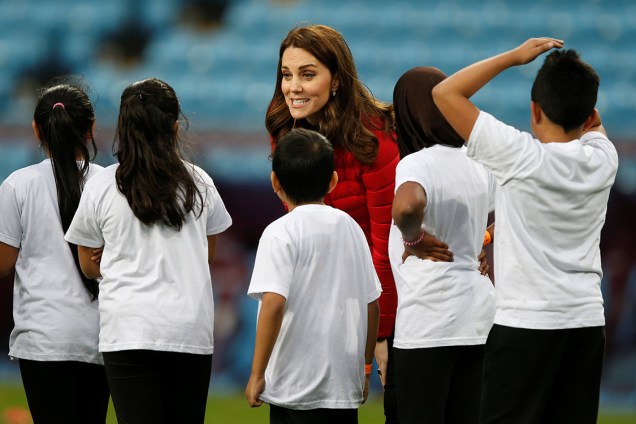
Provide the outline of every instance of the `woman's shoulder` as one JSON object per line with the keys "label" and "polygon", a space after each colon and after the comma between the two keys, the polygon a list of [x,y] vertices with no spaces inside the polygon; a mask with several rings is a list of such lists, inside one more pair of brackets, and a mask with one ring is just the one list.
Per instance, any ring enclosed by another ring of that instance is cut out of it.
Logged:
{"label": "woman's shoulder", "polygon": [[378,140],[378,149],[375,162],[371,167],[372,169],[383,168],[387,166],[391,166],[395,167],[399,161],[399,152],[394,133],[388,133],[382,129],[375,128],[371,130]]}

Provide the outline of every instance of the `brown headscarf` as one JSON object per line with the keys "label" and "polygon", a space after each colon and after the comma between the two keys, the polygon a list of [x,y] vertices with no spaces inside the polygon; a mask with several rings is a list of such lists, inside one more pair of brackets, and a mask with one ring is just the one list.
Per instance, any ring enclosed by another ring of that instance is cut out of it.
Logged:
{"label": "brown headscarf", "polygon": [[432,88],[447,77],[435,67],[414,67],[402,75],[394,87],[393,99],[398,147],[401,158],[420,150],[438,144],[454,147],[463,147],[464,141],[449,124],[434,103],[432,97]]}

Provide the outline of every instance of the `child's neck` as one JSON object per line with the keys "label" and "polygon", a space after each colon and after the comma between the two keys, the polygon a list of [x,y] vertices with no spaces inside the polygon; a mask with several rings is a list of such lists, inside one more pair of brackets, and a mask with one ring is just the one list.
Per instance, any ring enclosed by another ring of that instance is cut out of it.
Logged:
{"label": "child's neck", "polygon": [[320,200],[312,202],[306,202],[296,203],[289,201],[287,201],[288,212],[290,212],[294,209],[299,206],[308,205],[324,205],[323,199]]}
{"label": "child's neck", "polygon": [[564,143],[579,139],[582,133],[582,127],[573,129],[569,131],[564,131],[563,127],[560,126],[546,120],[540,127],[536,128],[536,138],[543,143]]}

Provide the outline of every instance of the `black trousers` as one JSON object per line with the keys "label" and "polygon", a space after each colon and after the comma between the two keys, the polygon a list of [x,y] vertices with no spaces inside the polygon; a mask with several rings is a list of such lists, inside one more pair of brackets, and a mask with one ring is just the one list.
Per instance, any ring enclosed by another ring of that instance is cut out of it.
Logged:
{"label": "black trousers", "polygon": [[387,339],[388,347],[388,355],[387,372],[383,395],[383,401],[385,420],[385,424],[401,424],[398,415],[398,410],[396,389],[395,376],[395,363],[393,349],[393,334]]}
{"label": "black trousers", "polygon": [[21,359],[19,361],[21,375],[30,411],[35,424],[104,424],[106,419],[109,397],[109,393],[104,366],[74,361],[36,361]]}
{"label": "black trousers", "polygon": [[484,367],[484,384],[481,415],[481,423],[551,424],[575,424],[597,423],[600,386],[605,346],[605,336],[604,327],[598,327],[552,330],[533,330],[494,325],[487,340]]}
{"label": "black trousers", "polygon": [[119,424],[160,424],[164,423],[199,424],[204,422],[212,362],[212,355],[199,355],[183,353],[143,350],[123,350],[125,351],[105,352],[103,355],[114,406]]}
{"label": "black trousers", "polygon": [[475,345],[471,346],[454,346],[412,349],[394,349],[398,411],[401,424],[447,424],[451,423],[464,424],[477,423],[479,418],[479,408],[481,396],[481,381],[484,352],[484,345]]}
{"label": "black trousers", "polygon": [[391,337],[387,338],[387,342],[389,351],[389,359],[386,368],[386,379],[384,382],[384,391],[383,395],[384,411],[385,424],[400,424],[400,421],[398,417],[397,398],[395,387],[395,358],[393,352],[393,333]]}
{"label": "black trousers", "polygon": [[358,424],[358,409],[326,409],[294,410],[274,405],[270,405],[270,424]]}

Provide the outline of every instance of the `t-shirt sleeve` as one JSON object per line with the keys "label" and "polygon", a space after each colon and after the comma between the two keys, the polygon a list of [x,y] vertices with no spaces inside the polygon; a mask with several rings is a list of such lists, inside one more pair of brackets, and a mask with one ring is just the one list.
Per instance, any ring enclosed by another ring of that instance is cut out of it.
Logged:
{"label": "t-shirt sleeve", "polygon": [[206,219],[206,235],[214,235],[222,232],[231,226],[232,220],[216,187],[211,177],[202,169],[195,165],[192,165],[195,177],[199,178],[199,182],[205,188],[204,199],[204,212]]}
{"label": "t-shirt sleeve", "polygon": [[[376,271],[372,260],[370,254],[368,258],[369,259],[366,266],[368,274],[367,278],[365,278],[367,285],[367,304],[379,299],[382,292],[382,286],[379,278]],[[364,240],[364,234],[363,236],[363,242]]]}
{"label": "t-shirt sleeve", "polygon": [[[609,174],[613,178],[613,174],[615,174],[618,167],[618,155],[615,147],[611,141],[602,132],[592,131],[584,134],[580,139],[582,146],[594,146],[595,150],[602,152],[602,154],[591,156],[588,162],[588,167],[601,170]],[[589,163],[595,161],[597,163]],[[608,163],[611,166],[607,166]]]}
{"label": "t-shirt sleeve", "polygon": [[65,236],[65,240],[71,243],[82,246],[95,248],[104,246],[104,241],[100,225],[99,225],[95,202],[87,184],[82,194],[77,210]]}
{"label": "t-shirt sleeve", "polygon": [[258,300],[262,300],[262,294],[268,292],[277,293],[287,299],[290,290],[296,257],[293,247],[289,241],[269,235],[266,230],[260,240],[258,246],[251,279],[248,291],[248,295]]}
{"label": "t-shirt sleeve", "polygon": [[7,179],[0,187],[0,241],[15,248],[19,249],[21,245],[22,234],[21,217],[21,208],[15,188]]}
{"label": "t-shirt sleeve", "polygon": [[427,164],[423,162],[418,162],[415,160],[413,155],[409,155],[399,162],[396,168],[396,175],[395,192],[403,184],[407,182],[414,182],[420,185],[428,195],[427,184],[428,184],[426,176],[428,171]]}
{"label": "t-shirt sleeve", "polygon": [[534,139],[531,134],[520,131],[513,127],[502,123],[486,112],[481,111],[471,133],[467,145],[467,155],[485,166],[493,173],[499,184],[504,184],[508,181],[515,178],[522,178],[538,165],[541,153],[540,142]]}
{"label": "t-shirt sleeve", "polygon": [[209,235],[219,234],[231,226],[232,220],[225,207],[224,203],[215,186],[213,184],[208,186],[206,200],[208,204],[208,209],[206,229],[206,234]]}

